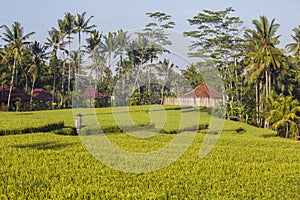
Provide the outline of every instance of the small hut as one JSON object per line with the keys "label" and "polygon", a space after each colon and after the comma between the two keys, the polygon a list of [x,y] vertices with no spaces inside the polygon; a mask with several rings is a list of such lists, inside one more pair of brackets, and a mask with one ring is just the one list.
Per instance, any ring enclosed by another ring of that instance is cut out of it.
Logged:
{"label": "small hut", "polygon": [[57,98],[47,91],[45,89],[41,88],[36,88],[35,90],[34,88],[32,95],[30,91],[29,93],[37,103],[37,109],[46,109],[50,108],[54,109],[53,108],[52,102],[53,103],[58,101]]}
{"label": "small hut", "polygon": [[194,89],[188,92],[181,97],[176,99],[177,98],[166,98],[166,99],[164,103],[166,105],[184,105],[197,107],[200,106],[213,107],[217,106],[219,102],[221,102],[223,98],[222,94],[218,92],[214,89],[205,83],[203,83],[199,85]]}
{"label": "small hut", "polygon": [[109,96],[105,94],[101,93],[101,92],[94,88],[89,88],[84,91],[84,96],[89,99],[89,106],[92,107],[92,99],[94,102],[96,107],[100,107],[107,106],[108,102],[108,100]]}
{"label": "small hut", "polygon": [[[25,110],[29,108],[30,96],[30,95],[15,87],[12,87],[12,90],[10,100],[10,107],[9,109],[17,110],[17,111],[21,110]],[[1,86],[0,84],[0,96],[1,110],[7,110],[7,108],[6,106],[8,102],[9,91],[10,89],[10,85],[6,84],[2,84]]]}
{"label": "small hut", "polygon": [[[57,100],[57,98],[44,89],[42,88],[37,88],[33,90],[32,97],[36,99],[35,100],[46,102],[58,101]],[[30,92],[29,94],[31,94]]]}

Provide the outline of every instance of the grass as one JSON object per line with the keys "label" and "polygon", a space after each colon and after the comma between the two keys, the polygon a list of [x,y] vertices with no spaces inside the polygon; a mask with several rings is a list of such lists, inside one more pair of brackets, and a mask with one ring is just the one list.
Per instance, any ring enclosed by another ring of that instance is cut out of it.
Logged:
{"label": "grass", "polygon": [[[225,121],[224,129],[217,143],[209,154],[204,158],[199,158],[199,152],[206,136],[205,131],[196,134],[192,143],[182,156],[167,167],[148,173],[129,173],[116,170],[105,165],[89,153],[88,149],[81,137],[56,135],[52,133],[36,133],[32,134],[4,136],[0,137],[0,199],[300,199],[300,185],[300,145],[297,141],[275,137],[275,132],[257,128],[239,122]],[[170,134],[156,134],[148,138],[138,138],[122,133],[106,135],[110,141],[128,151],[141,153],[158,150],[173,140],[176,135]],[[73,126],[72,110],[63,110],[61,111],[41,111],[32,113],[30,119],[63,120],[67,126]],[[146,114],[149,107],[134,107],[131,114],[135,120],[143,123],[150,121]],[[106,125],[112,122],[109,108],[95,110],[97,119],[103,120]],[[167,110],[168,126],[172,127],[171,119],[176,116],[176,110]],[[20,117],[19,113],[0,113],[1,121],[6,114],[6,120],[16,116]],[[210,122],[207,113],[201,113],[203,123]],[[247,131],[243,134],[238,134],[235,130],[241,127]],[[105,134],[95,136],[85,136],[90,138],[105,137]],[[186,136],[192,137],[192,134]]]}

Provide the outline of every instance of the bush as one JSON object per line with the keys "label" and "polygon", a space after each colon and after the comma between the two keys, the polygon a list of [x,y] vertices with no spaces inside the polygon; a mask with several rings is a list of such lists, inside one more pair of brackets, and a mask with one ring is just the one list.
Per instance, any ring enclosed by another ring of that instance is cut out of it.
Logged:
{"label": "bush", "polygon": [[195,107],[191,106],[169,106],[171,107],[166,107],[165,110],[183,110],[192,109]]}
{"label": "bush", "polygon": [[70,127],[66,127],[58,130],[55,130],[54,133],[60,135],[70,135],[68,136],[73,135],[77,135],[76,130],[75,128]]}
{"label": "bush", "polygon": [[209,125],[210,124],[199,124],[198,126],[190,127],[183,128],[179,130],[175,128],[176,129],[163,129],[159,132],[161,133],[170,134],[177,134],[181,132],[190,131],[198,131],[208,129]]}
{"label": "bush", "polygon": [[49,132],[55,130],[62,129],[64,126],[64,122],[55,122],[57,123],[52,123],[45,125],[34,127],[28,127],[16,129],[0,129],[0,136],[9,135],[23,134],[27,133],[44,132]]}
{"label": "bush", "polygon": [[203,130],[208,129],[209,125],[210,124],[199,124],[198,129],[199,130]]}
{"label": "bush", "polygon": [[122,127],[122,128],[117,125],[103,126],[102,125],[100,129],[83,129],[82,132],[83,135],[90,135],[106,133],[122,133],[126,132],[143,131],[143,130],[148,131],[152,131],[161,133],[166,134],[177,134],[181,132],[188,131],[196,131],[208,129],[209,125],[207,124],[199,124],[198,126],[192,127],[188,127],[178,130],[178,128],[164,128],[160,130],[155,128],[155,124],[140,124],[137,126],[128,126]]}
{"label": "bush", "polygon": [[83,129],[82,132],[83,135],[91,135],[95,134],[110,133],[120,133],[129,132],[148,129],[150,130],[154,130],[155,125],[153,124],[147,124],[149,125],[144,124],[140,124],[137,126],[130,126],[122,127],[122,128],[117,125],[104,126],[100,126],[102,127],[98,129],[93,129],[87,128],[89,129]]}
{"label": "bush", "polygon": [[242,134],[246,132],[246,130],[244,128],[240,127],[237,129],[236,128],[236,132],[240,134]]}

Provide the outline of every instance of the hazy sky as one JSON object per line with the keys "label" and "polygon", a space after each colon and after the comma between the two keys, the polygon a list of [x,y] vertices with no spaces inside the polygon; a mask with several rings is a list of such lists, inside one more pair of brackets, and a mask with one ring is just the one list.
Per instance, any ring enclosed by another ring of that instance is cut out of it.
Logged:
{"label": "hazy sky", "polygon": [[165,12],[171,15],[176,24],[175,30],[181,32],[186,31],[191,29],[187,21],[188,18],[191,18],[204,9],[219,10],[223,10],[227,7],[232,7],[236,10],[235,15],[240,17],[244,22],[244,26],[248,28],[252,28],[251,21],[254,19],[258,19],[260,15],[266,15],[269,20],[276,17],[276,22],[281,24],[278,34],[282,35],[281,40],[281,46],[291,42],[290,36],[292,29],[300,24],[300,0],[254,0],[250,1],[242,0],[157,0],[79,0],[20,0],[13,0],[9,1],[3,0],[1,3],[1,9],[0,25],[5,24],[9,26],[15,21],[19,21],[25,29],[25,32],[35,31],[36,35],[31,38],[36,39],[41,42],[44,42],[47,35],[47,30],[54,26],[57,27],[57,20],[63,17],[65,12],[70,12],[74,14],[87,11],[87,16],[94,15],[92,23],[96,24],[98,29],[102,32],[115,31],[121,28],[125,30],[130,30],[144,27],[149,20],[145,14],[147,12],[151,12],[158,11]]}

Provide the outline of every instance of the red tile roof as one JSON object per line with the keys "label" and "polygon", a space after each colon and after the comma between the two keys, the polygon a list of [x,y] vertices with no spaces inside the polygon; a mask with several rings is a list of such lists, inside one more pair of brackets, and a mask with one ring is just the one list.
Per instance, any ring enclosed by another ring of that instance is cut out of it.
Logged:
{"label": "red tile roof", "polygon": [[[37,88],[33,90],[33,92],[32,96],[35,100],[44,101],[53,101],[51,100],[57,101],[56,97],[55,97],[51,94],[45,90],[41,88]],[[31,93],[32,92],[28,93],[31,94]]]}
{"label": "red tile roof", "polygon": [[183,95],[182,98],[222,98],[222,94],[221,94],[211,87],[206,84],[207,83],[203,83],[199,85],[194,89]]}
{"label": "red tile roof", "polygon": [[[11,102],[15,102],[19,100],[17,99],[20,98],[24,101],[30,101],[31,96],[21,90],[15,87],[12,88],[11,97]],[[10,87],[11,86],[7,84],[3,84],[1,85],[0,86],[0,102],[7,102],[8,100],[9,93]]]}

